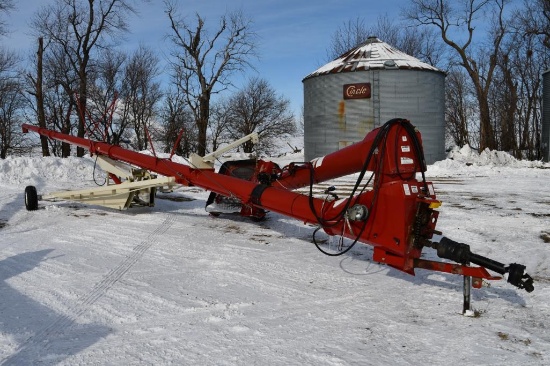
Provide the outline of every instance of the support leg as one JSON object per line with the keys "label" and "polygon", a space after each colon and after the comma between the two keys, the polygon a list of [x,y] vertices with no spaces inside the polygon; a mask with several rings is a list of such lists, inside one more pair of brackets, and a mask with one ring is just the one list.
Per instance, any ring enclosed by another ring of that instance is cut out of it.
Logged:
{"label": "support leg", "polygon": [[[464,298],[463,305],[463,315],[469,315],[471,308],[471,277],[469,276],[464,276],[463,281],[463,294]],[[469,265],[469,263],[466,264]]]}

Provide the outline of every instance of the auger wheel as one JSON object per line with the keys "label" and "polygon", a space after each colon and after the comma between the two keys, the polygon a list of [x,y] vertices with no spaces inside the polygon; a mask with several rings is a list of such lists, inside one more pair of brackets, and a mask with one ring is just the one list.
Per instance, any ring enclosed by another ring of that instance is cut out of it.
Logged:
{"label": "auger wheel", "polygon": [[25,201],[25,206],[28,211],[33,211],[38,209],[38,196],[37,191],[35,186],[26,186],[24,195]]}

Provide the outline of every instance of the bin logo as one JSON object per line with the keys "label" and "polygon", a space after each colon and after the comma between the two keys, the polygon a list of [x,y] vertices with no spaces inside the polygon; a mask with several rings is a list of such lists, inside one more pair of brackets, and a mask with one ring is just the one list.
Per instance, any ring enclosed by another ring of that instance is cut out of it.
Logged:
{"label": "bin logo", "polygon": [[343,99],[365,99],[371,97],[371,83],[356,83],[354,84],[347,84],[343,85]]}

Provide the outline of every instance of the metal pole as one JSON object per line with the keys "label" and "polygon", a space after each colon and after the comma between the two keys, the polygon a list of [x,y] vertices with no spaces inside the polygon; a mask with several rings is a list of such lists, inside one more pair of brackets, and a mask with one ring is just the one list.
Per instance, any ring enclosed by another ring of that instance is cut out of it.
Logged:
{"label": "metal pole", "polygon": [[[463,276],[463,294],[464,298],[463,307],[463,315],[465,315],[470,311],[471,299],[471,277],[467,275]],[[465,264],[467,265],[471,264],[469,262]]]}

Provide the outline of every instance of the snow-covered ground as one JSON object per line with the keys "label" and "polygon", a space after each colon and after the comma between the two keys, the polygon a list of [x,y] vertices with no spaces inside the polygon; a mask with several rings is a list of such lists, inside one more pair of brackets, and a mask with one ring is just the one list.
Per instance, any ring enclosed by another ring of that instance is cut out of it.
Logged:
{"label": "snow-covered ground", "polygon": [[491,282],[490,286],[472,290],[473,306],[479,317],[462,316],[462,277],[420,270],[413,277],[371,261],[372,249],[360,244],[341,258],[324,257],[310,241],[314,228],[270,212],[268,220],[257,223],[235,216],[210,217],[203,209],[207,193],[197,188],[183,188],[172,194],[181,200],[158,199],[155,208],[140,208],[122,212],[67,202],[41,202],[41,210],[30,212],[24,209],[23,192],[25,185],[35,185],[40,193],[92,186],[93,159],[10,158],[0,162],[0,361],[5,365],[441,365],[550,365],[550,164],[517,161],[502,153],[477,154],[465,148],[451,152],[452,158],[430,165],[426,176],[433,182],[442,204],[437,228],[448,237],[471,245],[473,252],[505,263],[520,262],[535,279],[535,291],[529,294],[502,281]]}

